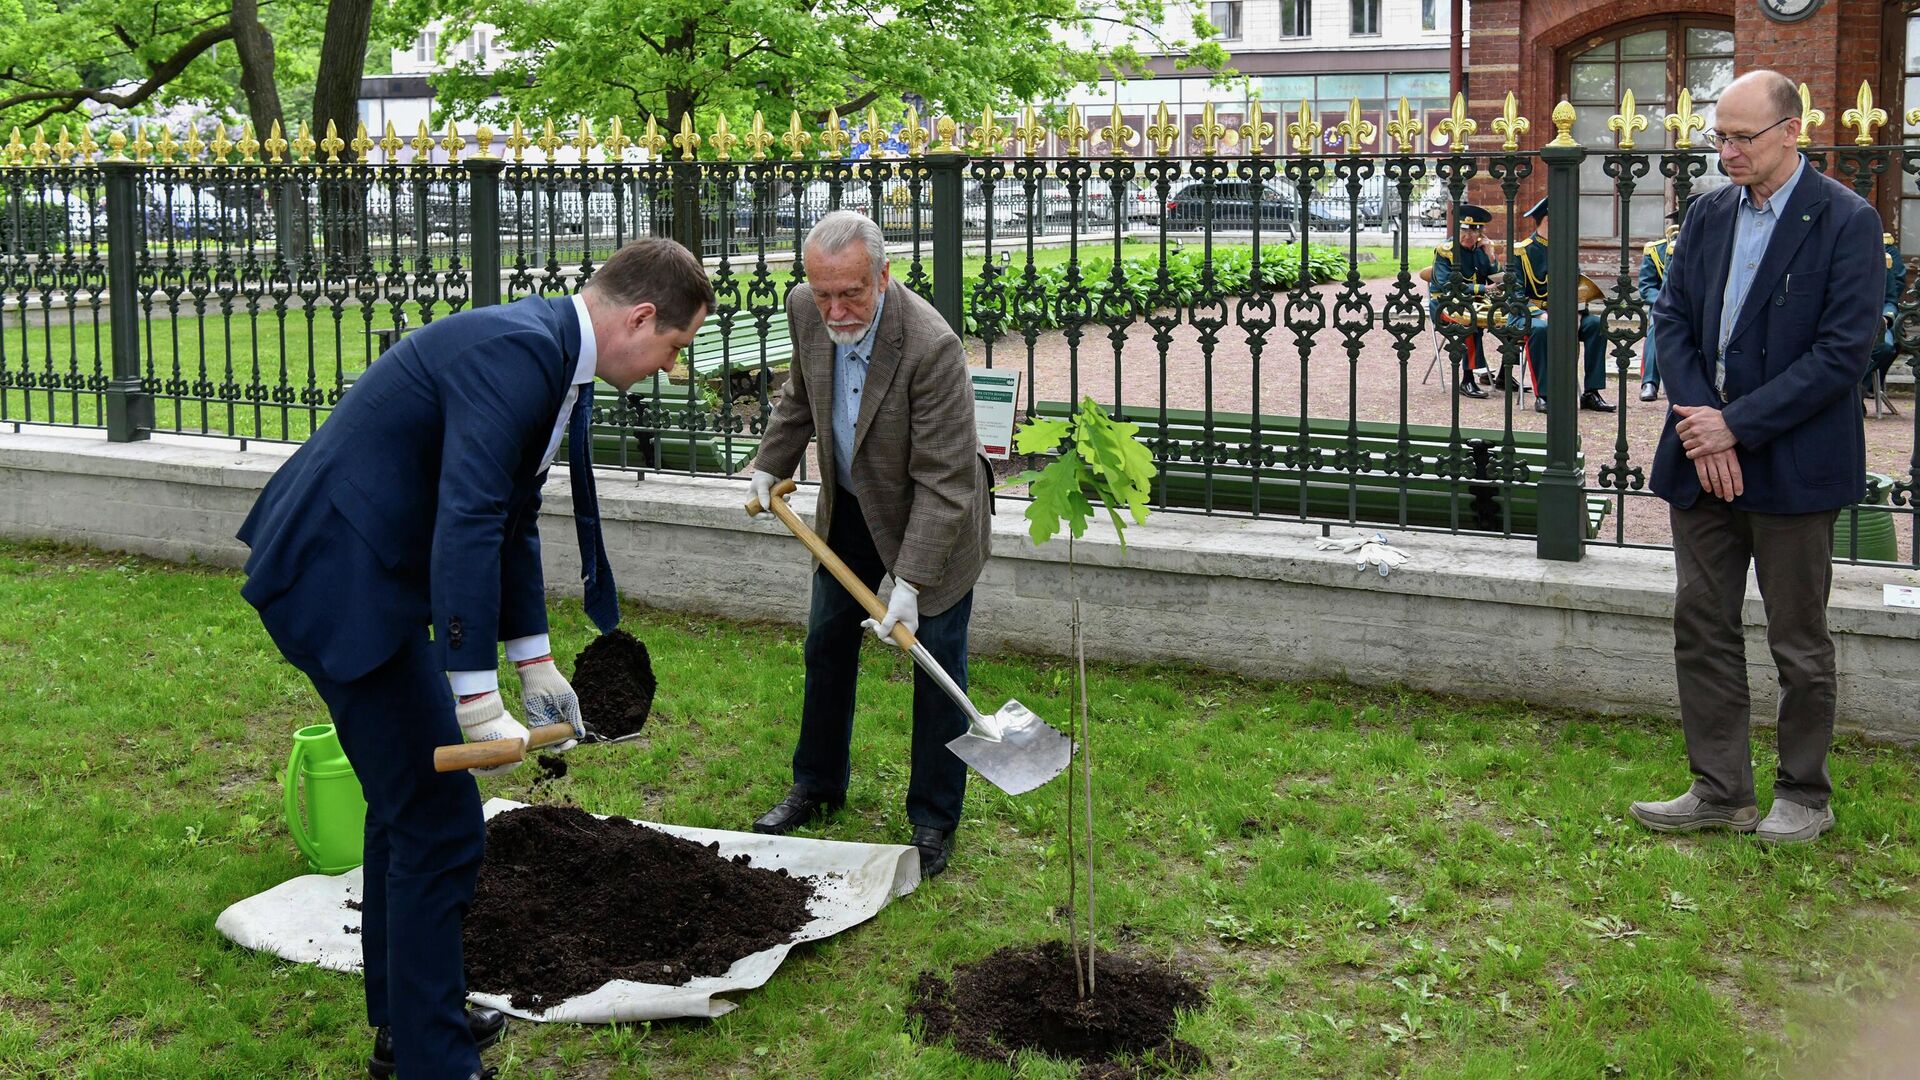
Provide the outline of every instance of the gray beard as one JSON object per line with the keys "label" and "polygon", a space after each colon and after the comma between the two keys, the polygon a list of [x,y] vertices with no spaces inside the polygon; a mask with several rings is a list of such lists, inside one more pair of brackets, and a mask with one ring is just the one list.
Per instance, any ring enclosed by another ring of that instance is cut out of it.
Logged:
{"label": "gray beard", "polygon": [[870,323],[856,330],[850,331],[838,331],[829,326],[826,329],[828,336],[835,345],[850,346],[856,345],[865,338],[871,326]]}

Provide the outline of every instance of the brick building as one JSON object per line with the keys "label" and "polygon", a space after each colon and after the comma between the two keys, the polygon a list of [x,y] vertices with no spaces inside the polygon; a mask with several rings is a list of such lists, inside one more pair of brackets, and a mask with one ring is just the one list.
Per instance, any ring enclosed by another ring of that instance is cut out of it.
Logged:
{"label": "brick building", "polygon": [[[1467,23],[1472,35],[1466,81],[1471,113],[1482,121],[1499,113],[1509,90],[1517,96],[1521,112],[1536,125],[1530,137],[1537,144],[1551,137],[1551,108],[1564,97],[1580,110],[1575,138],[1595,149],[1614,145],[1605,121],[1617,111],[1622,90],[1631,88],[1650,127],[1638,140],[1644,146],[1672,145],[1662,122],[1684,86],[1710,128],[1714,102],[1736,72],[1771,66],[1808,86],[1814,107],[1825,112],[1826,124],[1812,133],[1817,144],[1850,143],[1854,132],[1840,127],[1841,115],[1854,105],[1863,79],[1891,119],[1876,142],[1920,140],[1920,131],[1903,125],[1904,110],[1920,99],[1920,21],[1915,0],[1474,0]],[[1595,164],[1583,176],[1582,232],[1584,245],[1616,243],[1623,226],[1634,239],[1654,236],[1670,203],[1636,198],[1631,221],[1623,221],[1609,180]],[[1920,193],[1909,177],[1899,186],[1881,183],[1881,211],[1890,224],[1898,219],[1905,249],[1920,252]],[[1534,178],[1525,195],[1544,194],[1544,178]],[[1703,183],[1725,182],[1711,169]]]}

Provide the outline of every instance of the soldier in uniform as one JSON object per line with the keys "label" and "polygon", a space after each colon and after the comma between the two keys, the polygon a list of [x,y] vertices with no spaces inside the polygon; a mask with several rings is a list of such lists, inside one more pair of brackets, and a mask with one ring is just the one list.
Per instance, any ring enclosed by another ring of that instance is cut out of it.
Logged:
{"label": "soldier in uniform", "polygon": [[1890,233],[1883,233],[1886,271],[1885,290],[1882,310],[1884,329],[1871,354],[1872,364],[1862,384],[1862,397],[1871,400],[1876,388],[1885,377],[1897,354],[1893,333],[1899,301],[1904,291],[1907,274],[1907,266],[1902,258],[1895,237]]}
{"label": "soldier in uniform", "polygon": [[1460,355],[1459,373],[1456,382],[1459,394],[1474,398],[1488,397],[1477,381],[1487,373],[1483,328],[1473,320],[1473,311],[1493,286],[1497,269],[1493,242],[1485,239],[1484,233],[1492,214],[1484,207],[1469,204],[1459,207],[1457,240],[1435,248],[1429,310],[1436,326],[1443,321],[1463,323],[1468,329]]}
{"label": "soldier in uniform", "polygon": [[[1536,387],[1536,411],[1546,412],[1546,394],[1552,390],[1548,382],[1547,343],[1548,253],[1548,200],[1543,198],[1525,213],[1535,224],[1535,230],[1529,238],[1514,249],[1514,262],[1518,278],[1517,284],[1527,297],[1528,314],[1524,319],[1518,316],[1509,317],[1509,326],[1527,328],[1532,368]],[[1581,409],[1608,412],[1616,407],[1606,401],[1601,391],[1605,384],[1605,327],[1600,317],[1582,314],[1577,334],[1584,352],[1585,390],[1580,399]]]}
{"label": "soldier in uniform", "polygon": [[1638,292],[1644,302],[1649,321],[1643,352],[1643,375],[1639,396],[1641,401],[1653,401],[1658,397],[1659,379],[1656,362],[1655,339],[1651,331],[1651,312],[1662,287],[1685,212],[1683,203],[1667,215],[1669,222],[1664,237],[1646,244],[1637,279]]}

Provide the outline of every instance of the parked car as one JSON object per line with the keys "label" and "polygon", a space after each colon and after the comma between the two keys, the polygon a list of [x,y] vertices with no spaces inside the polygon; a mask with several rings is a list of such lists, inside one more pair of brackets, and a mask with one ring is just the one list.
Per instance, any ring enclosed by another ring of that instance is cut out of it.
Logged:
{"label": "parked car", "polygon": [[1251,231],[1257,216],[1262,232],[1270,230],[1292,234],[1299,216],[1297,198],[1290,193],[1272,186],[1239,181],[1223,181],[1212,184],[1210,204],[1206,184],[1202,181],[1188,181],[1171,189],[1164,208],[1164,219],[1169,230],[1200,230],[1210,227],[1216,231]]}

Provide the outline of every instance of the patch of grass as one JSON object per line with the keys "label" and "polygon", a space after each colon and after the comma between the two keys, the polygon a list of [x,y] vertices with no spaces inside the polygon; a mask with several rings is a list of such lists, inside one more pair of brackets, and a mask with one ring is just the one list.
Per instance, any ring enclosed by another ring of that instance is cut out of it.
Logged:
{"label": "patch of grass", "polygon": [[[1179,1035],[1208,1052],[1214,1070],[1252,1076],[1763,1076],[1816,1064],[1843,1075],[1850,1016],[1898,991],[1914,970],[1920,756],[1842,739],[1832,759],[1840,827],[1816,846],[1776,851],[1730,835],[1658,837],[1623,817],[1631,798],[1666,795],[1687,782],[1680,736],[1672,723],[1555,713],[1331,684],[1279,685],[1172,666],[1090,665],[1103,937],[1173,961],[1211,986],[1207,1004],[1181,1020]],[[303,871],[279,818],[278,779],[293,729],[325,717],[311,686],[273,650],[230,573],[43,546],[0,544],[0,817],[0,1076],[355,1076],[367,1047],[358,980],[231,947],[212,928],[220,909]],[[914,973],[975,960],[999,945],[1059,936],[1066,874],[1060,784],[1013,799],[975,780],[952,869],[858,929],[796,953],[771,983],[724,1020],[603,1028],[519,1024],[491,1058],[509,1080],[548,1076],[1067,1077],[1070,1068],[1032,1060],[1011,1071],[916,1043],[903,1020]],[[636,743],[576,750],[564,792],[591,811],[738,829],[784,792],[802,690],[801,631],[630,608],[626,626],[650,645],[660,685],[654,718]],[[911,685],[899,656],[874,645],[865,654],[849,808],[814,836],[902,843]],[[1066,717],[1072,679],[1061,660],[981,655],[971,666],[976,701],[1021,700],[1046,717]],[[592,634],[577,603],[553,606],[555,652],[569,659]],[[482,783],[486,794],[527,799],[534,770]]]}

